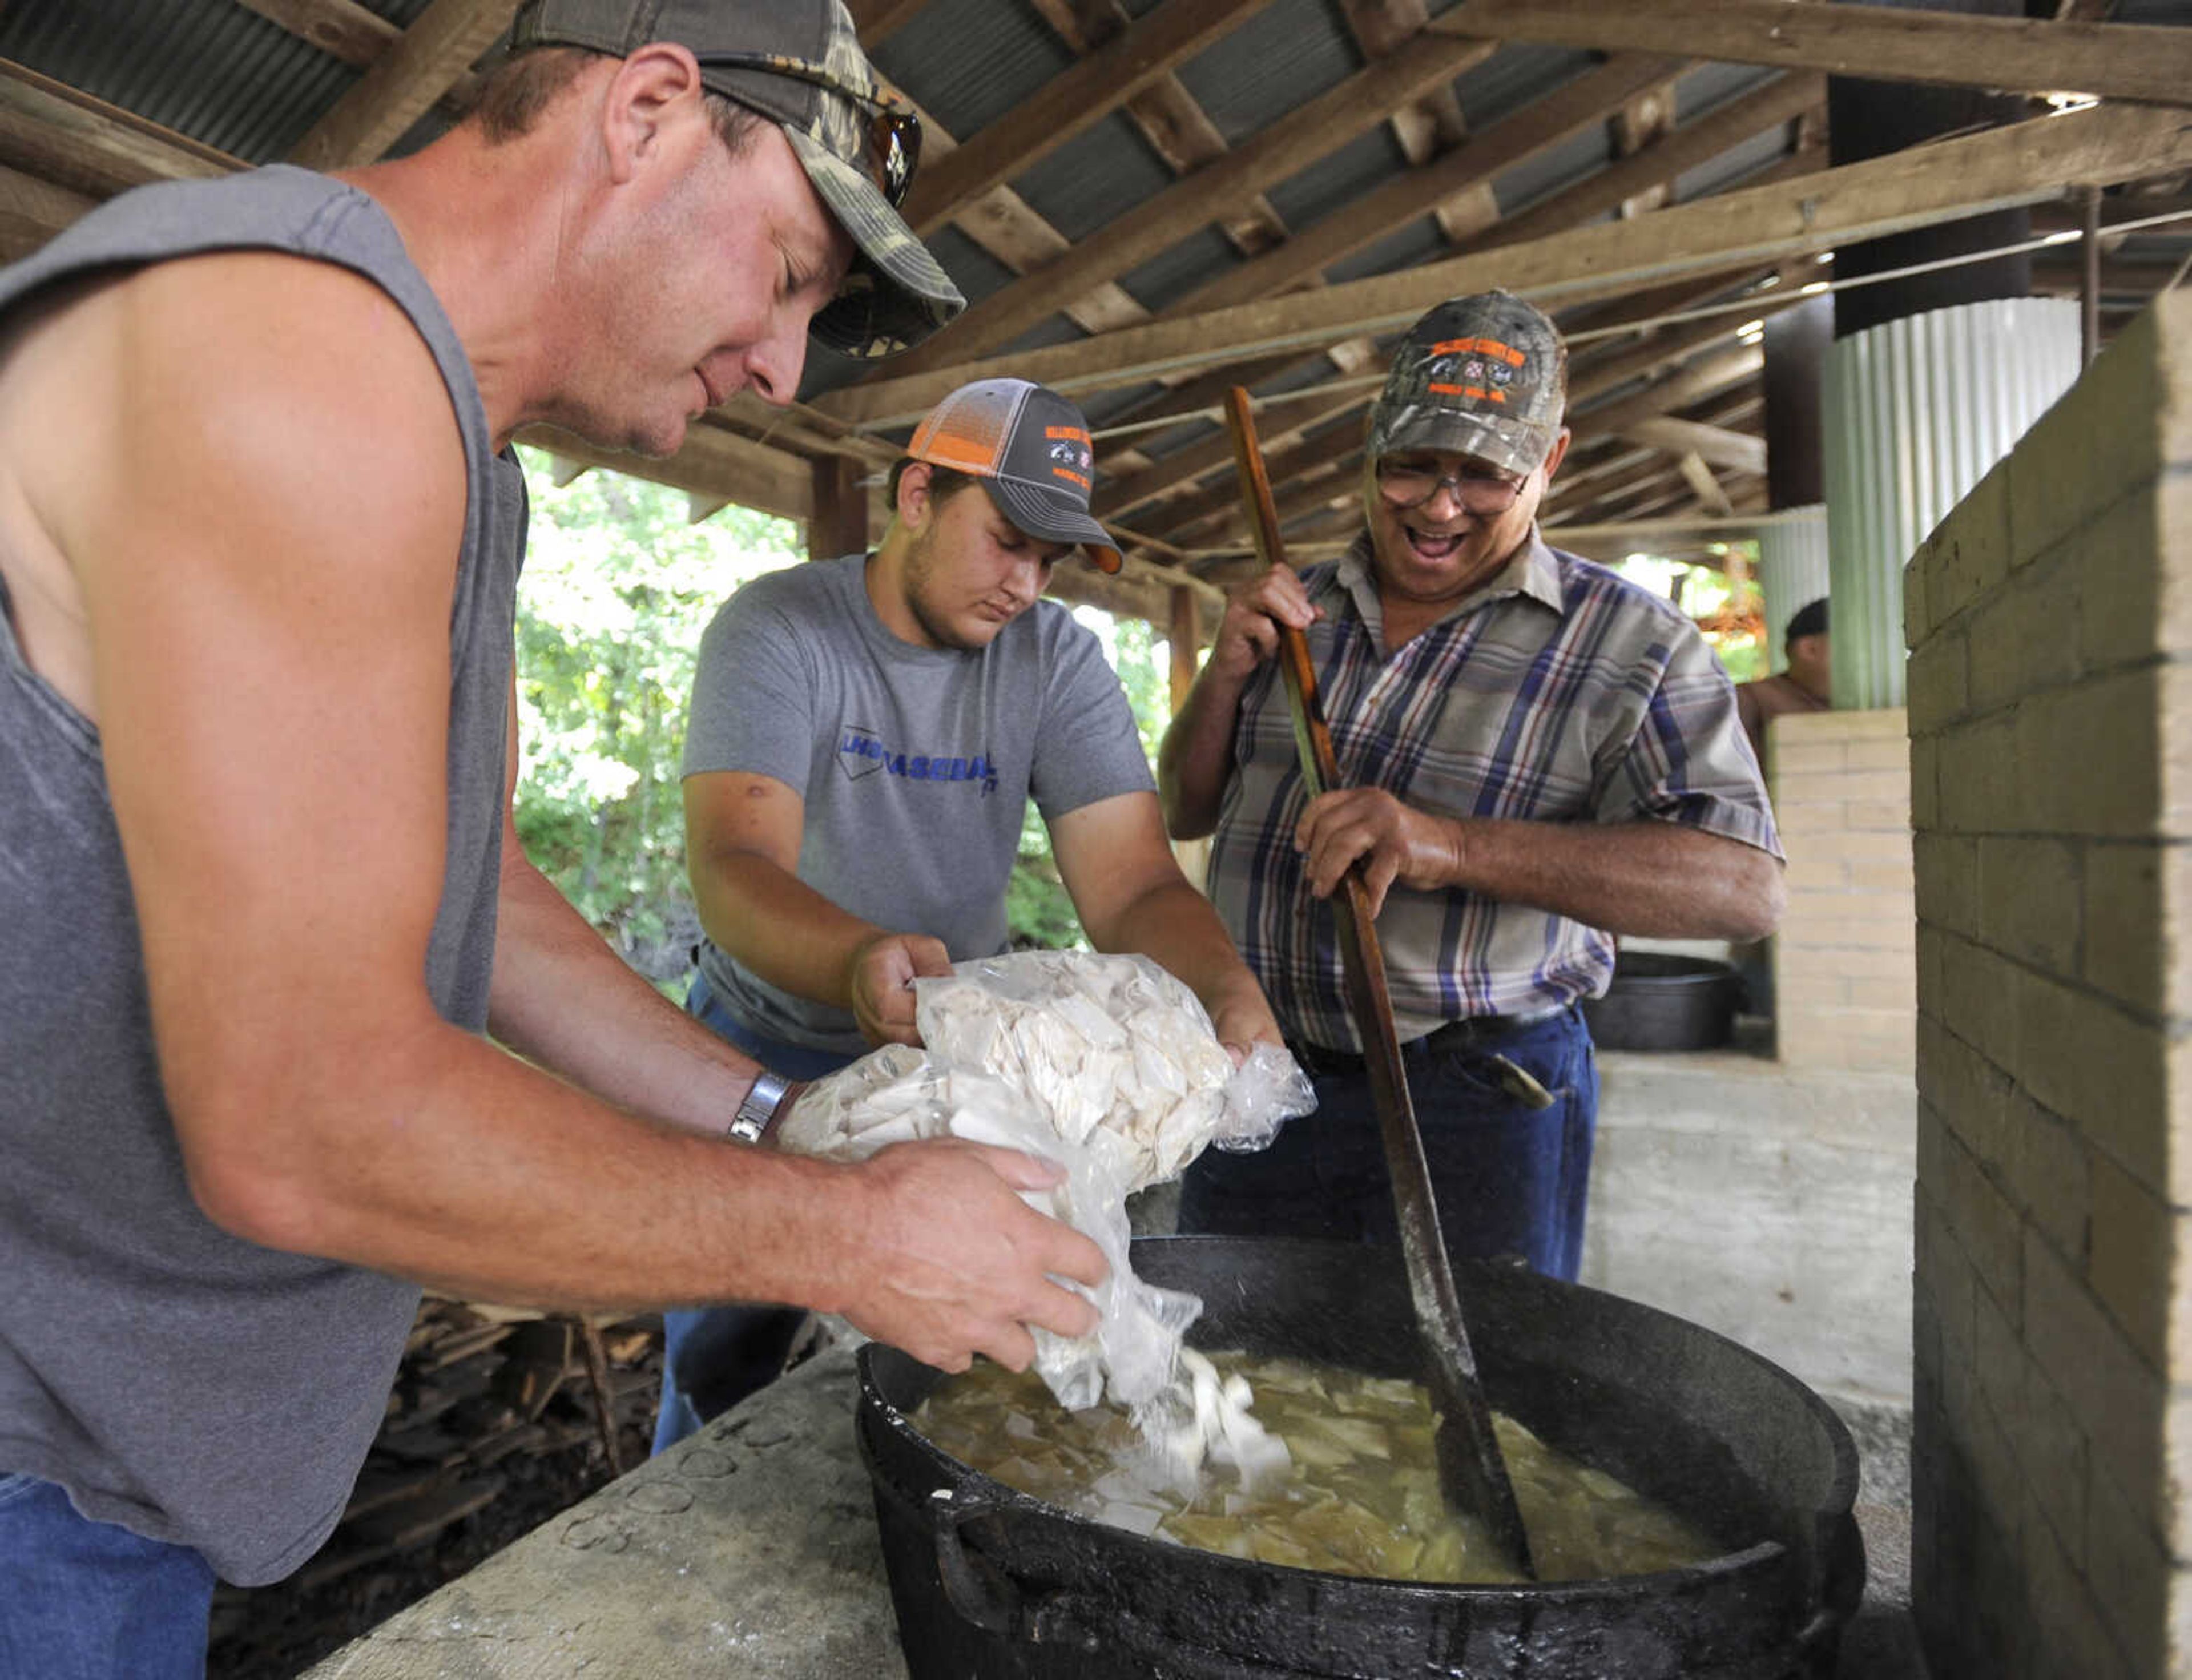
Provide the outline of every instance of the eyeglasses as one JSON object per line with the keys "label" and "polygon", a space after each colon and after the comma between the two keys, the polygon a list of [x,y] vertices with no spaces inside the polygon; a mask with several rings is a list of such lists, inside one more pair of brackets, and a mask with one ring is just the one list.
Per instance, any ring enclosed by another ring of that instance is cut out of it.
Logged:
{"label": "eyeglasses", "polygon": [[725,52],[695,55],[700,66],[745,69],[807,82],[837,94],[868,114],[867,152],[877,186],[891,208],[899,208],[910,191],[921,155],[922,129],[916,112],[895,96],[856,87],[819,66],[768,53]]}
{"label": "eyeglasses", "polygon": [[1374,471],[1382,499],[1395,509],[1410,510],[1429,502],[1441,488],[1450,488],[1457,500],[1470,512],[1483,515],[1502,513],[1513,505],[1528,479],[1458,471],[1441,473],[1433,463],[1404,458],[1379,460]]}

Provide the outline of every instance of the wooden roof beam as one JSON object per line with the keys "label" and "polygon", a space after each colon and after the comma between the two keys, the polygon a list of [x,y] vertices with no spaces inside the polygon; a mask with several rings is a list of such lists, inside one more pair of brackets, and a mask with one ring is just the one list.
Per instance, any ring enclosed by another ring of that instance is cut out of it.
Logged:
{"label": "wooden roof beam", "polygon": [[[1168,71],[1127,101],[1123,112],[1176,176],[1184,176],[1229,151],[1225,138],[1174,71]],[[1079,53],[1087,54],[1107,43],[1133,20],[1119,0],[1032,0],[1032,3],[1059,36]],[[1244,254],[1253,255],[1284,238],[1287,230],[1282,219],[1261,193],[1251,194],[1221,226],[1228,240]]]}
{"label": "wooden roof beam", "polygon": [[1642,89],[1663,81],[1682,68],[1681,60],[1632,53],[1599,66],[1477,133],[1438,159],[1396,177],[1263,255],[1202,285],[1161,312],[1167,317],[1192,313],[1265,296],[1299,283],[1429,213],[1431,209],[1590,128],[1606,123]]}
{"label": "wooden roof beam", "polygon": [[1115,220],[1049,263],[973,306],[927,345],[891,362],[893,381],[976,355],[1018,336],[1098,286],[1137,267],[1207,225],[1224,220],[1245,197],[1286,180],[1375,123],[1426,89],[1451,80],[1491,54],[1487,43],[1457,42],[1425,35],[1269,125],[1230,151]]}
{"label": "wooden roof beam", "polygon": [[[1387,122],[1411,165],[1420,165],[1468,138],[1468,125],[1453,87],[1447,83],[1430,89],[1390,114]],[[1425,0],[1341,0],[1349,28],[1367,61],[1379,59],[1424,28],[1429,15]],[[1447,242],[1456,243],[1498,219],[1501,210],[1489,182],[1479,183],[1436,205],[1431,211]]]}
{"label": "wooden roof beam", "polygon": [[[1655,184],[1667,186],[1688,169],[1819,105],[1825,94],[1823,77],[1787,77],[1731,101],[1630,159],[1543,201],[1516,220],[1495,224],[1457,252],[1490,249],[1520,240],[1521,229],[1538,237],[1584,223]],[[1289,352],[1215,371],[1181,384],[1166,403],[1184,409],[1222,400],[1224,391],[1235,384],[1253,385],[1300,365],[1305,357]],[[1783,177],[1788,163],[1801,163],[1802,173],[1813,172],[1824,158],[1807,157],[1769,168],[1753,186]],[[1695,283],[1687,282],[1671,289],[1695,292]]]}
{"label": "wooden roof beam", "polygon": [[356,84],[316,123],[291,152],[291,161],[308,169],[330,170],[374,162],[470,71],[471,66],[507,27],[518,0],[435,0],[397,40],[385,49]]}
{"label": "wooden roof beam", "polygon": [[1070,392],[1119,386],[1259,351],[1313,346],[1344,332],[1372,333],[1404,325],[1443,298],[1501,285],[1545,304],[1618,294],[1649,280],[1720,271],[2052,197],[2068,185],[2111,181],[2192,164],[2192,135],[2172,111],[2106,104],[1920,146],[1786,182],[1718,194],[1631,221],[1578,228],[1539,240],[1299,294],[1156,323],[1090,340],[852,386],[819,398],[817,406],[842,420],[875,424],[917,417],[934,401],[968,380],[1011,373]]}
{"label": "wooden roof beam", "polygon": [[[1365,442],[1361,426],[1343,425],[1285,449],[1265,449],[1267,473],[1275,492],[1290,488],[1294,483],[1359,454]],[[1219,513],[1239,511],[1239,489],[1230,473],[1196,494],[1156,510],[1168,517],[1162,529],[1169,540],[1193,546],[1188,534],[1195,526]]]}
{"label": "wooden roof beam", "polygon": [[920,171],[904,209],[905,219],[918,234],[932,232],[980,196],[1069,142],[1176,66],[1196,55],[1267,4],[1271,0],[1167,0],[961,145],[950,156]]}
{"label": "wooden roof beam", "polygon": [[856,33],[864,47],[871,49],[900,28],[922,9],[927,0],[848,0],[848,8],[854,23]]}
{"label": "wooden roof beam", "polygon": [[1715,426],[1663,414],[1639,420],[1626,427],[1622,436],[1671,453],[1696,455],[1703,463],[1727,469],[1756,473],[1767,471],[1767,447],[1764,438]]}
{"label": "wooden roof beam", "polygon": [[153,180],[216,178],[245,167],[241,160],[11,62],[0,60],[0,162],[55,186],[94,201]]}
{"label": "wooden roof beam", "polygon": [[[1823,103],[1825,78],[1807,75],[1784,77],[1725,104],[1638,153],[1533,206],[1516,219],[1493,225],[1457,254],[1488,249],[1580,226],[1652,185],[1670,183],[1687,170]],[[1236,383],[1252,386],[1302,363],[1299,351],[1258,358],[1244,366],[1219,369],[1183,384],[1166,403],[1185,410],[1222,401],[1224,391]],[[1816,167],[1814,160],[1805,160],[1806,173]]]}
{"label": "wooden roof beam", "polygon": [[37,249],[57,233],[96,206],[97,199],[0,165],[0,261],[12,261]]}
{"label": "wooden roof beam", "polygon": [[564,462],[598,467],[646,478],[724,503],[734,502],[789,519],[806,522],[813,513],[812,470],[808,458],[765,446],[704,418],[688,426],[684,443],[673,456],[646,459],[599,446],[553,426],[535,426],[519,431],[517,441],[547,451]]}
{"label": "wooden roof beam", "polygon": [[1699,504],[1712,513],[1725,516],[1733,513],[1733,505],[1727,494],[1715,477],[1711,468],[1697,451],[1692,450],[1682,454],[1677,464],[1681,476],[1697,498]]}
{"label": "wooden roof beam", "polygon": [[[1099,517],[1121,517],[1156,500],[1173,487],[1190,481],[1233,460],[1230,433],[1223,429],[1161,458],[1145,470],[1099,488],[1093,507]],[[1361,402],[1361,393],[1304,392],[1299,398],[1271,398],[1256,407],[1259,431],[1268,450]],[[1266,420],[1274,410],[1286,418]]]}
{"label": "wooden roof beam", "polygon": [[1507,41],[1527,41],[1608,52],[1662,49],[1671,40],[1696,57],[1861,77],[2038,94],[2063,91],[2179,106],[2192,104],[2192,31],[2178,27],[2072,21],[2046,21],[1852,3],[1793,6],[1785,0],[1660,0],[1641,6],[1630,0],[1466,0],[1430,26],[1438,32]]}

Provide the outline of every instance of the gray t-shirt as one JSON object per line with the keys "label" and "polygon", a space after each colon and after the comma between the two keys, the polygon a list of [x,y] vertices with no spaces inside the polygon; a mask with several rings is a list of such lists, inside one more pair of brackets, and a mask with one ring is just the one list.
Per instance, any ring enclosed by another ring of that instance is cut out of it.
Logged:
{"label": "gray t-shirt", "polygon": [[[199,1550],[225,1578],[248,1586],[286,1575],[319,1546],[340,1515],[375,1431],[420,1295],[415,1284],[330,1260],[263,1248],[222,1231],[196,1204],[160,1081],[132,889],[108,797],[100,733],[29,666],[10,631],[0,586],[0,1469],[60,1483],[85,1515]],[[222,249],[265,248],[338,264],[372,278],[402,307],[440,366],[463,440],[469,494],[461,550],[453,550],[444,880],[421,977],[442,1017],[474,1031],[484,1029],[494,946],[515,592],[525,520],[523,477],[511,457],[495,457],[472,374],[454,329],[380,206],[351,186],[279,166],[216,181],[148,186],[113,200],[0,276],[0,318],[42,287],[86,272]],[[341,952],[333,951],[327,984],[342,985]]]}
{"label": "gray t-shirt", "polygon": [[[847,911],[889,929],[936,936],[956,961],[999,953],[1007,946],[1006,889],[1029,797],[1047,821],[1104,798],[1154,787],[1127,700],[1095,637],[1057,602],[1040,601],[979,652],[923,649],[898,639],[880,621],[865,589],[865,556],[856,554],[773,572],[745,586],[719,611],[702,641],[682,773],[730,771],[768,775],[805,800],[799,878]],[[762,980],[710,942],[702,948],[701,971],[726,1008],[758,1032],[804,1047],[853,1054],[867,1049],[848,1012],[796,997]]]}

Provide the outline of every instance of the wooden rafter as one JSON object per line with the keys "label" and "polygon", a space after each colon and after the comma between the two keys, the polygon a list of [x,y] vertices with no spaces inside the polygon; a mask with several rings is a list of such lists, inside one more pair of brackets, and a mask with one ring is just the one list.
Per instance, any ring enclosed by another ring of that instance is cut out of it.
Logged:
{"label": "wooden rafter", "polygon": [[1544,43],[1608,52],[1661,49],[1671,40],[1698,57],[1861,77],[2033,93],[2068,92],[2174,105],[2192,104],[2192,31],[2170,26],[2029,20],[1864,4],[1792,5],[1782,0],[1467,0],[1432,23],[1433,30],[1458,36]]}
{"label": "wooden rafter", "polygon": [[1403,324],[1438,300],[1498,284],[1549,301],[1613,295],[1655,278],[1708,273],[2034,202],[2075,184],[2111,181],[2192,163],[2192,135],[2172,111],[2104,104],[1820,171],[1797,183],[1738,190],[1660,211],[1636,222],[1574,229],[1540,240],[1323,289],[1152,323],[1089,340],[1024,352],[1004,363],[980,361],[833,391],[818,405],[842,419],[872,424],[914,416],[966,380],[1013,372],[1067,390],[1109,389],[1258,351],[1312,346],[1343,331],[1373,331]]}
{"label": "wooden rafter", "polygon": [[[1448,83],[1432,88],[1393,111],[1386,119],[1410,164],[1419,166],[1468,139],[1469,127],[1453,86]],[[1424,0],[1342,0],[1342,9],[1350,31],[1367,61],[1381,58],[1421,30],[1429,19]],[[1498,219],[1501,209],[1489,182],[1480,182],[1438,203],[1431,211],[1447,242],[1458,242]]]}
{"label": "wooden rafter", "polygon": [[1204,284],[1162,312],[1169,316],[1198,312],[1272,294],[1318,273],[1476,186],[1488,186],[1495,176],[1612,117],[1643,88],[1659,83],[1679,69],[1682,61],[1650,54],[1624,54],[1479,132],[1434,162],[1400,175],[1258,258]]}
{"label": "wooden rafter", "polygon": [[0,162],[57,187],[94,200],[155,180],[216,177],[243,167],[241,161],[13,63],[0,60]]}
{"label": "wooden rafter", "polygon": [[950,157],[920,172],[905,209],[907,222],[924,236],[952,219],[964,206],[1074,139],[1160,77],[1223,36],[1271,0],[1167,0],[962,144]]}
{"label": "wooden rafter", "polygon": [[901,377],[974,355],[1018,336],[1096,286],[1125,273],[1228,214],[1241,199],[1298,173],[1429,87],[1450,80],[1490,54],[1483,43],[1462,43],[1424,36],[1273,123],[1203,169],[1154,196],[1054,260],[979,303],[933,341],[893,363],[893,374]]}
{"label": "wooden rafter", "polygon": [[[1223,156],[1229,148],[1223,134],[1174,71],[1167,71],[1127,102],[1123,112],[1176,177],[1185,175]],[[1101,47],[1133,21],[1119,0],[1032,0],[1035,9],[1076,52],[1085,54]],[[1253,255],[1286,236],[1285,224],[1262,193],[1253,193],[1220,225],[1230,243],[1245,254]]]}
{"label": "wooden rafter", "polygon": [[1767,471],[1766,440],[1729,429],[1664,414],[1641,420],[1626,427],[1624,436],[1669,452],[1695,455],[1706,465],[1728,470],[1759,473]]}
{"label": "wooden rafter", "polygon": [[435,0],[396,42],[385,49],[358,82],[317,123],[292,151],[292,161],[305,168],[325,170],[360,165],[376,160],[469,72],[473,63],[507,27],[518,0]]}
{"label": "wooden rafter", "polygon": [[[1587,223],[1631,195],[1655,185],[1667,185],[1691,168],[1824,101],[1824,77],[1806,75],[1784,77],[1731,100],[1647,147],[1636,157],[1611,167],[1526,210],[1520,219],[1493,224],[1457,249],[1457,255],[1516,242],[1522,229],[1539,237]],[[1252,387],[1302,363],[1303,352],[1296,351],[1212,370],[1187,380],[1158,406],[1158,411],[1196,410],[1222,402],[1224,391],[1237,384]],[[1323,351],[1344,371],[1367,362],[1370,347],[1352,340]]]}

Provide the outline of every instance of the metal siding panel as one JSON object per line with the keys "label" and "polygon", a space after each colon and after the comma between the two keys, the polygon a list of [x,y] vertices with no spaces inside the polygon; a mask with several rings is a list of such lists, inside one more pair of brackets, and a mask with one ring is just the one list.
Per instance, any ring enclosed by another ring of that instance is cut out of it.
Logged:
{"label": "metal siding panel", "polygon": [[1823,369],[1822,407],[1834,623],[1834,689],[1838,706],[1863,709],[1901,706],[1906,691],[1902,573],[1916,546],[2078,376],[2078,306],[2067,300],[2016,298],[1959,306],[1884,323],[1834,343]]}

